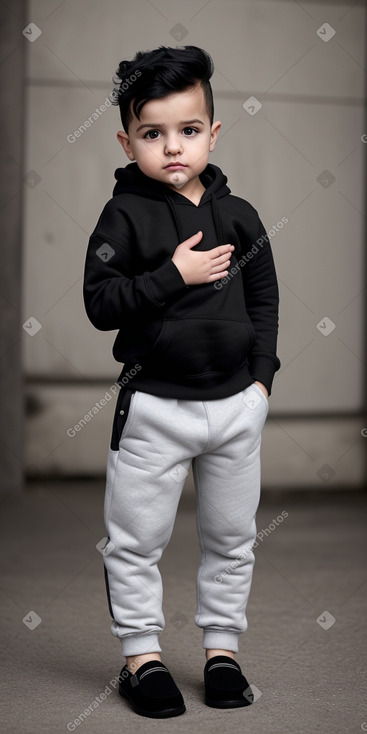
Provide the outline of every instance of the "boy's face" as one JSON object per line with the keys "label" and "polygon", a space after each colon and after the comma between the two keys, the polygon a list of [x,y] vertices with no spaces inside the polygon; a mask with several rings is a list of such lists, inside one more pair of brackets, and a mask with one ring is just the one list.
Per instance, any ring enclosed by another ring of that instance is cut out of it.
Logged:
{"label": "boy's face", "polygon": [[[202,87],[199,83],[184,91],[171,93],[163,98],[151,100],[142,107],[139,121],[134,114],[127,133],[121,131],[116,134],[130,161],[135,160],[141,170],[144,174],[173,188],[179,189],[183,193],[194,190],[196,185],[202,187],[198,176],[207,166],[210,152],[214,149],[221,123],[215,121],[211,127]],[[179,163],[180,167],[172,167],[171,163]]]}

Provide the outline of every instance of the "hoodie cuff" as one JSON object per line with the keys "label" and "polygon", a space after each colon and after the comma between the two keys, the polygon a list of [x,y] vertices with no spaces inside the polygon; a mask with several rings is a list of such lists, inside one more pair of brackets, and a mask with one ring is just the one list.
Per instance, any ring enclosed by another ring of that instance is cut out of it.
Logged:
{"label": "hoodie cuff", "polygon": [[169,259],[161,266],[154,271],[149,273],[148,272],[144,273],[146,280],[147,287],[153,301],[159,306],[164,306],[167,299],[175,295],[177,291],[189,288],[185,283],[180,272],[172,260],[173,259]]}
{"label": "hoodie cuff", "polygon": [[251,375],[255,381],[258,381],[264,384],[268,391],[269,398],[271,394],[271,390],[275,372],[280,368],[280,362],[277,358],[277,364],[270,358],[258,355],[251,359],[249,367]]}

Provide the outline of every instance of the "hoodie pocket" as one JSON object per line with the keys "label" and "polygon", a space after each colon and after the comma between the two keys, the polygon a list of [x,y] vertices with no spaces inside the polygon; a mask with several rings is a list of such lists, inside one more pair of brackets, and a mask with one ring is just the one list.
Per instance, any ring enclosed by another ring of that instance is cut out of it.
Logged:
{"label": "hoodie pocket", "polygon": [[244,321],[198,318],[170,319],[164,320],[161,331],[148,356],[149,366],[154,372],[159,370],[160,376],[189,378],[194,381],[204,375],[229,375],[235,372],[245,361],[256,340],[255,330],[250,322]]}

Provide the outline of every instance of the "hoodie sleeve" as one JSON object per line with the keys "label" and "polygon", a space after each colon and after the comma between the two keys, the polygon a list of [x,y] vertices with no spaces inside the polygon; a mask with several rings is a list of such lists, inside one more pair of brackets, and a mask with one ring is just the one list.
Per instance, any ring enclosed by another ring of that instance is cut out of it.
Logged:
{"label": "hoodie sleeve", "polygon": [[[84,267],[83,296],[86,312],[89,319],[96,328],[103,331],[120,329],[126,319],[143,317],[154,309],[162,309],[168,300],[187,287],[177,267],[169,256],[156,270],[136,275],[133,271],[133,254],[132,239],[128,223],[123,213],[108,203],[103,211],[95,229],[89,240]],[[119,236],[119,242],[116,241],[116,231]]]}
{"label": "hoodie sleeve", "polygon": [[276,354],[278,330],[279,292],[274,262],[268,236],[262,222],[258,218],[258,228],[257,239],[251,243],[249,251],[243,254],[245,260],[243,274],[246,308],[256,333],[256,342],[249,356],[249,369],[253,378],[263,383],[266,387],[270,397],[272,384],[275,372],[280,368],[281,364]]}

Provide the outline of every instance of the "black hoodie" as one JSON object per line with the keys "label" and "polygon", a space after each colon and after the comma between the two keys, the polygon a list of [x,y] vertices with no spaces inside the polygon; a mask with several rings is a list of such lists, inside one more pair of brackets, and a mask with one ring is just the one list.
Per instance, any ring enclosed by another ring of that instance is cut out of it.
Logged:
{"label": "black hoodie", "polygon": [[[256,211],[248,202],[231,194],[226,177],[217,166],[209,163],[199,177],[206,190],[197,206],[181,193],[143,174],[135,162],[115,171],[116,182],[112,197],[105,206],[89,241],[85,264],[83,294],[87,317],[98,330],[119,330],[112,349],[116,361],[125,363],[120,379],[132,389],[178,399],[220,399],[239,392],[256,380],[265,384],[270,395],[274,374],[281,365],[276,353],[279,297],[276,274],[269,239]],[[201,230],[204,236],[192,250],[208,250],[227,242],[234,245],[226,278],[208,283],[187,286],[172,259],[176,246]]]}

